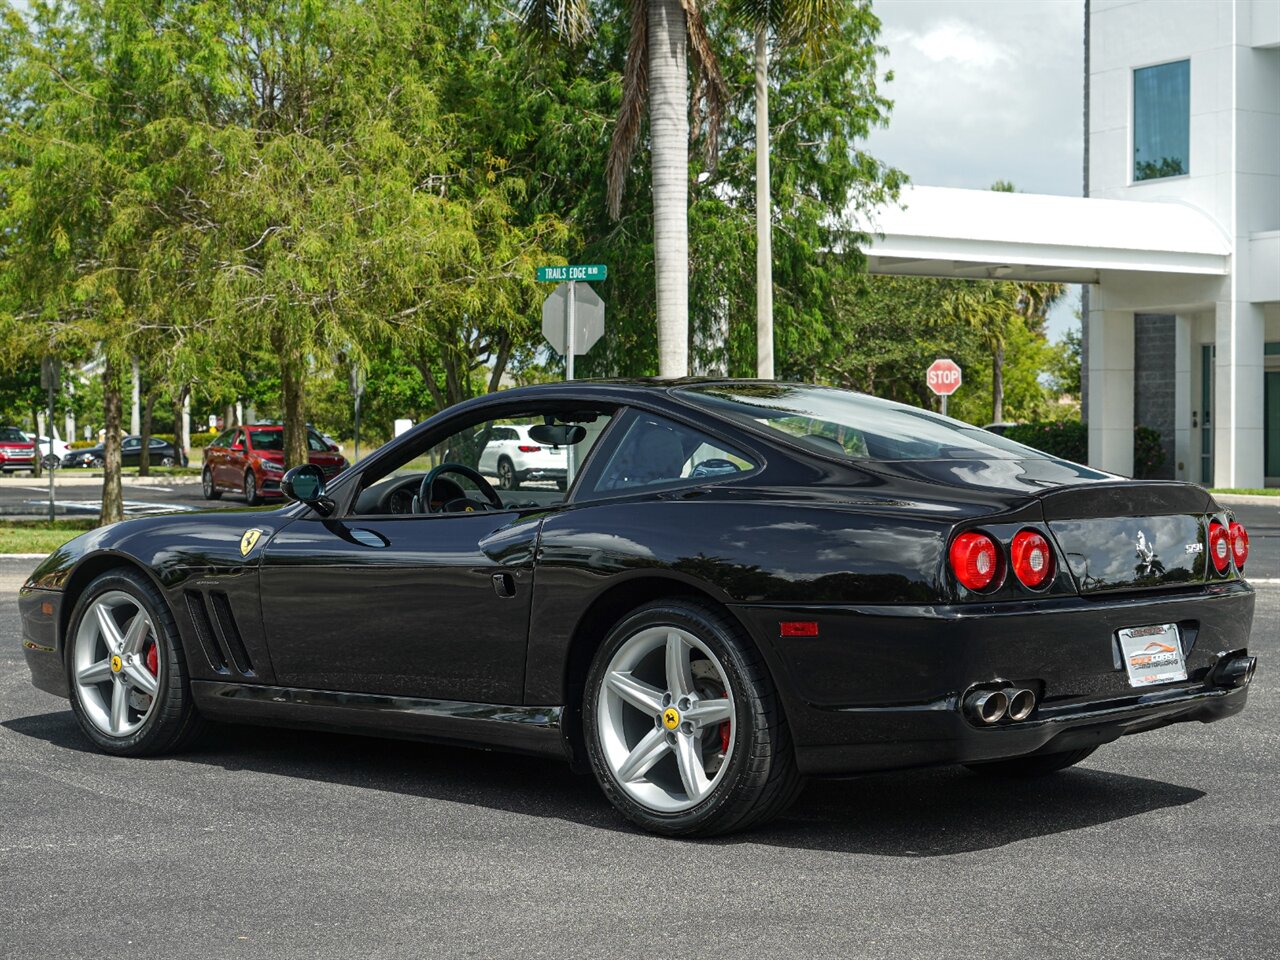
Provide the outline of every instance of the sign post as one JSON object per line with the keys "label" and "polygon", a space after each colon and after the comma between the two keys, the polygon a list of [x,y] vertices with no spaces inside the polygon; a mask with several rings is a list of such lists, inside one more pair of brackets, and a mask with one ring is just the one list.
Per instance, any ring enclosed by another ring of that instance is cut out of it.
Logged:
{"label": "sign post", "polygon": [[948,358],[942,358],[935,360],[926,370],[926,383],[930,390],[941,398],[941,412],[945,417],[947,413],[948,397],[958,389],[962,382],[962,372],[960,366]]}
{"label": "sign post", "polygon": [[[543,303],[543,334],[551,346],[565,357],[566,382],[575,379],[575,355],[587,353],[604,333],[604,303],[590,286],[584,286],[580,293],[576,285],[580,282],[586,284],[607,279],[607,265],[585,265],[544,266],[537,268],[537,282],[555,282],[557,286]],[[567,484],[571,485],[576,472],[575,449],[571,444],[566,451],[567,467]]]}
{"label": "sign post", "polygon": [[[59,385],[59,371],[56,359],[47,354],[43,359],[41,367],[41,386],[47,390],[47,411],[46,428],[49,462],[45,467],[48,477],[49,498],[48,509],[48,519],[52,522],[55,517],[55,489],[53,459],[53,448],[55,395]],[[40,439],[37,432],[35,447],[35,456],[38,463],[45,455],[41,450]]]}
{"label": "sign post", "polygon": [[575,355],[587,353],[604,332],[604,303],[588,286],[579,291],[576,284],[602,281],[607,278],[607,265],[567,265],[537,267],[538,282],[554,282],[559,285],[545,300],[543,306],[543,334],[553,348],[565,358],[566,380],[574,379]]}

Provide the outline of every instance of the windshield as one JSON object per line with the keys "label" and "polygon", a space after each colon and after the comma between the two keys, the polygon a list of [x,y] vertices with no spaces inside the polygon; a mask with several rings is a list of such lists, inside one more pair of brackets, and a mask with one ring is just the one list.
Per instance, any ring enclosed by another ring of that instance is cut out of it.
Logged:
{"label": "windshield", "polygon": [[746,383],[733,385],[711,385],[681,388],[680,393],[691,401],[729,417],[761,427],[820,453],[856,460],[889,461],[952,459],[1050,459],[1043,453],[979,428],[920,409],[839,389],[807,385]]}
{"label": "windshield", "polygon": [[19,430],[15,428],[0,428],[0,442],[13,442],[24,443],[28,442],[24,434]]}
{"label": "windshield", "polygon": [[283,430],[250,430],[250,438],[252,447],[259,451],[283,451]]}

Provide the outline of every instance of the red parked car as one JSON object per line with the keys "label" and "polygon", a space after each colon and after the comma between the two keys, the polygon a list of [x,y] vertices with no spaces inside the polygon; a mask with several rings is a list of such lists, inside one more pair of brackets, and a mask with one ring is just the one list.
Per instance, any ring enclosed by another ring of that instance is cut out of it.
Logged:
{"label": "red parked car", "polygon": [[2,427],[0,431],[0,471],[7,472],[19,470],[34,470],[35,446],[22,431],[15,427]]}
{"label": "red parked car", "polygon": [[[223,492],[242,493],[249,505],[259,505],[267,498],[281,496],[280,480],[284,472],[284,439],[282,425],[256,424],[226,430],[206,447],[202,477],[204,498],[211,500],[219,499]],[[315,431],[308,429],[307,438],[310,463],[320,467],[327,479],[347,468],[347,461]]]}

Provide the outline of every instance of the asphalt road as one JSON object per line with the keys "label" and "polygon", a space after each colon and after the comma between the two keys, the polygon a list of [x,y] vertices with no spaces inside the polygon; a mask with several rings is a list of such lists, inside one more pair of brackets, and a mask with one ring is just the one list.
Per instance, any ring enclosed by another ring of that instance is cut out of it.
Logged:
{"label": "asphalt road", "polygon": [[948,768],[812,784],[787,817],[756,833],[714,842],[681,842],[639,834],[614,814],[590,781],[553,762],[428,745],[230,726],[185,755],[151,760],[113,759],[87,749],[65,702],[32,689],[19,651],[15,593],[31,562],[0,561],[0,938],[0,957],[131,957],[630,957],[1089,958],[1271,957],[1280,952],[1280,806],[1280,584],[1261,584],[1251,646],[1263,659],[1244,715],[1213,725],[1184,725],[1131,737],[1102,749],[1078,768],[1038,782],[1007,784]]}
{"label": "asphalt road", "polygon": [[[170,482],[143,484],[125,481],[122,485],[126,516],[139,516],[153,513],[186,512],[209,509],[243,509],[246,505],[241,495],[225,494],[219,501],[208,501],[203,498],[199,477],[174,477]],[[45,516],[48,508],[48,487],[45,478],[7,478],[0,485],[0,517]],[[99,513],[101,506],[101,480],[86,475],[76,475],[76,471],[67,471],[71,476],[56,486],[55,497],[59,517],[93,517]]]}

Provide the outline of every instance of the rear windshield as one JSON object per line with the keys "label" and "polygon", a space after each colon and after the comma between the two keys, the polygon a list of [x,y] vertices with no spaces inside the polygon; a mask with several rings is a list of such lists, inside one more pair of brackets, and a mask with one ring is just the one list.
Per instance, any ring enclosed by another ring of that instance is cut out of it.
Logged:
{"label": "rear windshield", "polygon": [[710,385],[681,388],[680,393],[695,403],[736,420],[762,428],[817,452],[853,460],[889,461],[959,459],[1048,459],[1044,453],[989,432],[921,409],[839,389],[807,385],[746,383],[737,385]]}

